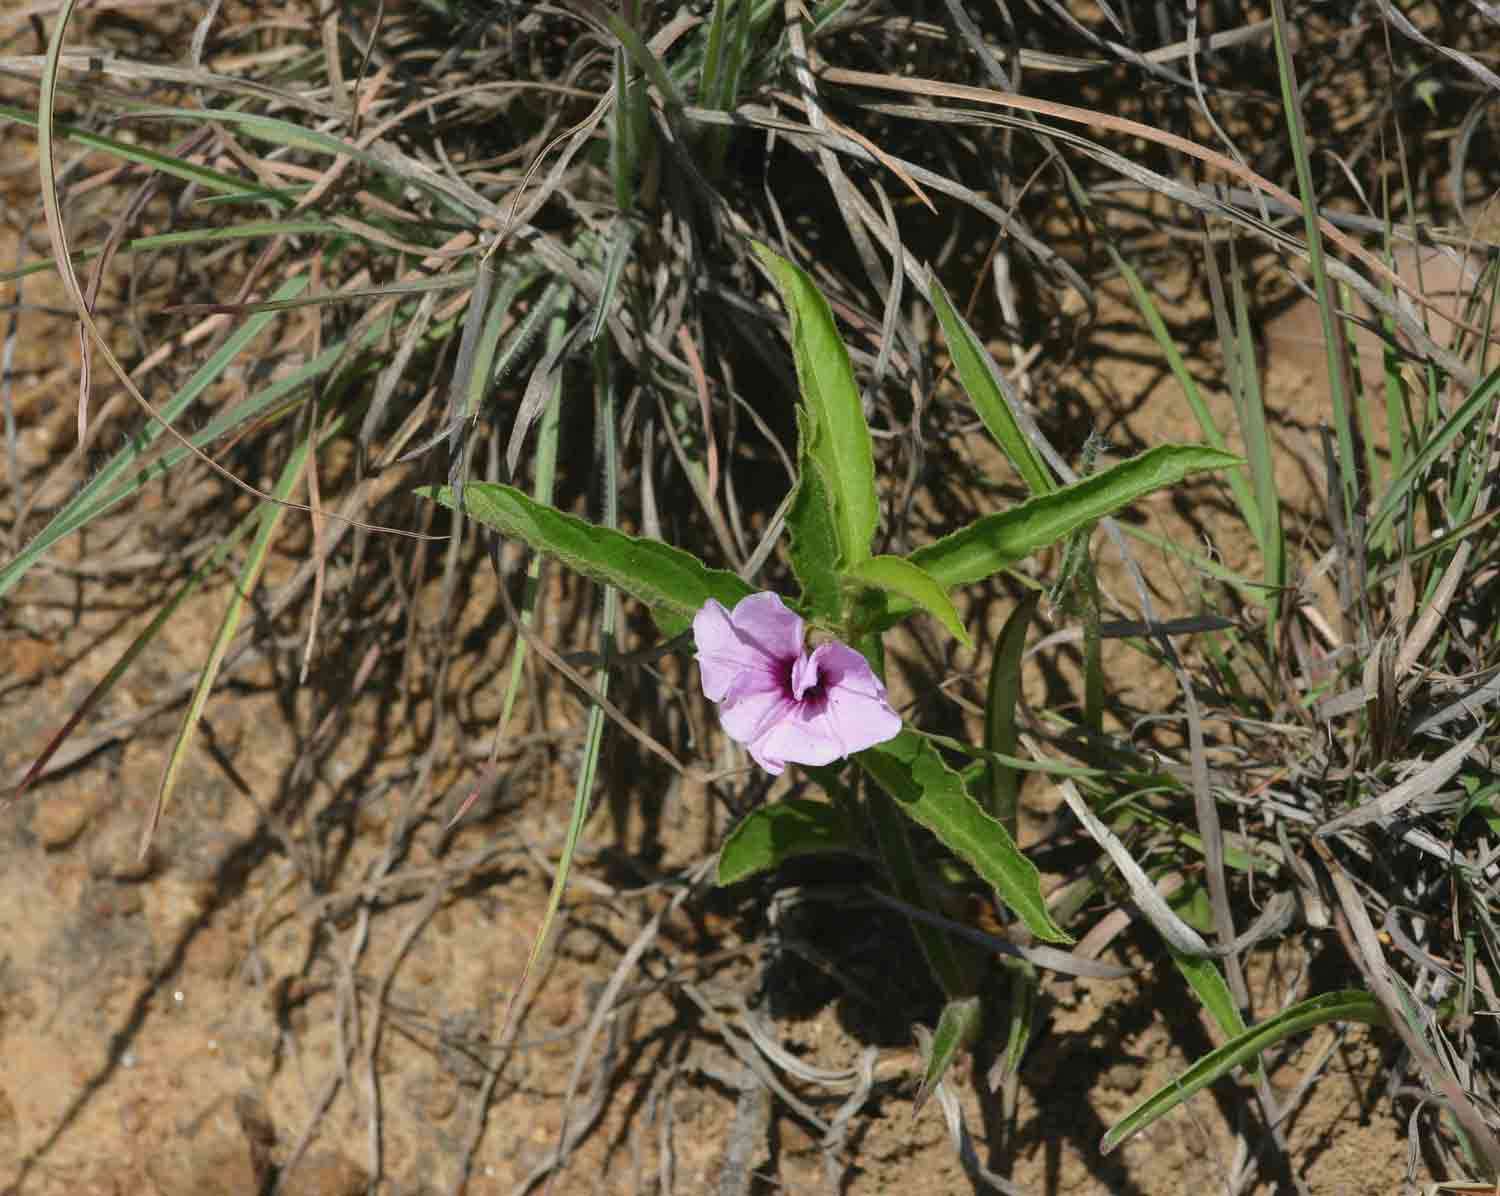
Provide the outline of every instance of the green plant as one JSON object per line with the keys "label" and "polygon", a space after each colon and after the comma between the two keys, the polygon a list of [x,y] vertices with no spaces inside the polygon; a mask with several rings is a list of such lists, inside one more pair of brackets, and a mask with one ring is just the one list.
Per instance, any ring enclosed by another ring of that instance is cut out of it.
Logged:
{"label": "green plant", "polygon": [[[950,592],[999,572],[1152,491],[1173,485],[1193,471],[1234,466],[1238,458],[1210,447],[1163,445],[1069,485],[1055,485],[994,386],[988,361],[972,348],[966,355],[965,382],[982,394],[982,409],[1002,448],[1040,493],[1009,510],[987,516],[905,557],[872,554],[879,502],[868,429],[850,363],[827,303],[801,270],[764,247],[756,251],[778,286],[790,318],[790,338],[801,389],[799,479],[787,516],[790,563],[803,588],[794,604],[817,628],[859,648],[879,667],[881,633],[919,610],[935,618],[958,639],[968,638]],[[1070,937],[1046,908],[1035,869],[1017,848],[1007,824],[986,810],[944,756],[951,747],[998,768],[1015,762],[998,751],[955,744],[906,727],[892,740],[858,753],[855,763],[871,782],[867,803],[876,842],[895,893],[916,908],[931,907],[933,883],[894,812],[930,832],[1004,902],[1038,940],[1066,944]],[[742,578],[701,564],[691,553],[567,515],[500,483],[470,483],[460,495],[450,486],[428,490],[429,496],[647,605],[664,634],[678,635],[709,599],[732,606],[753,591]],[[726,841],[719,864],[721,880],[738,880],[799,854],[855,846],[857,830],[832,807],[774,803],[755,811]],[[939,1026],[926,1086],[935,1084],[960,1045],[979,1031],[979,1006],[974,999],[983,956],[970,945],[920,921],[913,927],[951,1004]],[[971,337],[939,289],[934,296],[947,325],[972,347]],[[828,791],[842,794],[847,783],[830,765],[813,771]],[[589,796],[581,788],[575,807],[571,844]],[[995,710],[1014,700],[1013,692],[994,695]]]}

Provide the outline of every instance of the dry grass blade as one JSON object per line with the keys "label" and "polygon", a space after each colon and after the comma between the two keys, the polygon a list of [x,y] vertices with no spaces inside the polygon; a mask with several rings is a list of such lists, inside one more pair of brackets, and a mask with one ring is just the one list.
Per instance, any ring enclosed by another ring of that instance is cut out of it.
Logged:
{"label": "dry grass blade", "polygon": [[1320,838],[1312,841],[1326,869],[1338,898],[1343,916],[1341,924],[1351,956],[1362,972],[1369,987],[1385,1007],[1393,1029],[1414,1056],[1427,1082],[1441,1095],[1466,1134],[1472,1149],[1476,1151],[1492,1174],[1500,1174],[1500,1140],[1448,1069],[1443,1065],[1408,1019],[1408,1006],[1394,986],[1379,941],[1364,904],[1349,877]]}
{"label": "dry grass blade", "polygon": [[[171,438],[233,486],[261,501],[277,503],[292,509],[311,512],[308,506],[278,499],[241,479],[209,457],[172,424],[164,420],[136,386],[94,320],[76,275],[62,218],[57,186],[53,127],[59,57],[66,32],[79,0],[63,0],[52,32],[45,66],[42,73],[38,125],[38,160],[41,177],[41,193],[49,238],[60,278],[81,324],[80,333],[93,345],[142,411]],[[400,528],[361,524],[364,529],[418,539],[418,534]],[[330,513],[328,518],[340,518]]]}
{"label": "dry grass blade", "polygon": [[[1147,140],[1196,159],[1242,181],[1254,189],[1296,210],[1301,207],[1289,192],[1224,155],[1166,130],[1156,129],[1133,120],[1056,102],[1000,93],[989,89],[830,67],[820,73],[822,78],[832,83],[963,100],[1054,117]],[[1415,303],[1436,315],[1447,317],[1443,309],[1397,275],[1387,264],[1343,233],[1329,219],[1321,217],[1318,222],[1321,233],[1351,257],[1361,262],[1372,274],[1408,296]],[[1457,324],[1468,333],[1483,336],[1483,330],[1468,324]]]}
{"label": "dry grass blade", "polygon": [[1317,834],[1324,837],[1377,821],[1392,818],[1408,805],[1434,793],[1448,782],[1473,754],[1484,735],[1486,728],[1480,727],[1440,756],[1419,769],[1405,781],[1353,809],[1326,822],[1318,828]]}
{"label": "dry grass blade", "polygon": [[[1058,783],[1058,788],[1068,806],[1090,835],[1109,856],[1125,881],[1137,906],[1153,927],[1174,950],[1188,956],[1205,957],[1216,954],[1197,932],[1174,912],[1119,838],[1093,814],[1071,781],[1064,779]],[[1022,741],[1035,758],[1041,758],[1034,743],[1023,735]]]}

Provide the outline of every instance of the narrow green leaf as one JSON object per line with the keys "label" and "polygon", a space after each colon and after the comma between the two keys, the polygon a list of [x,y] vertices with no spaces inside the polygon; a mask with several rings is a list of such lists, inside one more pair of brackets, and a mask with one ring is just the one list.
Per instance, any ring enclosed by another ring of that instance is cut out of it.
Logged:
{"label": "narrow green leaf", "polygon": [[914,821],[932,831],[943,843],[989,884],[1036,936],[1048,942],[1071,943],[1071,937],[1052,921],[1041,893],[1039,875],[1003,826],[978,805],[957,773],[950,769],[929,741],[906,728],[896,738],[858,754],[857,761]]}
{"label": "narrow green leaf", "polygon": [[[269,191],[257,182],[238,178],[164,154],[94,133],[63,123],[53,123],[52,136],[83,147],[104,152],[121,160],[138,164],[197,185],[212,193],[271,200],[287,207],[293,206],[296,200],[287,191]],[[33,128],[39,127],[35,113],[0,104],[0,121],[10,121]]]}
{"label": "narrow green leaf", "polygon": [[[730,607],[754,591],[732,572],[707,568],[694,556],[659,541],[627,535],[583,520],[536,502],[512,486],[496,483],[472,483],[464,487],[464,509],[469,516],[501,533],[523,540],[534,549],[553,555],[574,571],[602,583],[612,585],[647,604],[665,635],[673,636],[687,629],[693,616],[711,597]],[[417,492],[452,509],[453,497],[450,487],[424,487]]]}
{"label": "narrow green leaf", "polygon": [[[223,227],[211,227],[148,235],[125,241],[118,246],[116,253],[122,255],[172,248],[193,247],[222,241],[255,239],[261,237],[311,235],[335,237],[353,235],[326,221],[310,219],[247,221]],[[56,272],[56,263],[50,258],[34,261],[14,269],[0,272],[0,285],[35,274]],[[71,251],[70,256],[75,265],[96,259],[104,252],[101,245]]]}
{"label": "narrow green leaf", "polygon": [[597,0],[574,0],[578,7],[589,13],[601,24],[605,25],[616,38],[637,67],[642,70],[656,88],[669,111],[679,111],[684,103],[664,65],[639,34],[625,19]]}
{"label": "narrow green leaf", "polygon": [[1033,498],[1005,512],[989,515],[913,554],[911,560],[931,574],[942,585],[949,588],[982,580],[1065,536],[1089,522],[1105,517],[1148,493],[1179,482],[1192,472],[1241,465],[1240,457],[1205,446],[1163,445],[1046,495]]}
{"label": "narrow green leaf", "polygon": [[366,299],[376,299],[454,290],[472,286],[478,276],[477,270],[461,270],[433,277],[316,294],[293,299],[231,305],[207,303],[183,305],[173,310],[186,311],[227,310],[237,315],[288,312],[309,307],[330,306]]}
{"label": "narrow green leaf", "polygon": [[[986,697],[984,747],[990,752],[1007,756],[1016,756],[1015,709],[1020,696],[1021,666],[1027,633],[1041,597],[1034,592],[1028,594],[1013,610],[996,642]],[[986,761],[984,791],[990,813],[998,819],[1013,838],[1017,832],[1017,807],[1020,779],[1019,771],[994,760]]]}
{"label": "narrow green leaf", "polygon": [[[532,460],[533,496],[539,504],[550,505],[554,490],[561,423],[562,389],[560,378],[548,398],[540,421]],[[509,725],[521,684],[528,645],[525,636],[516,636],[512,650],[511,665],[496,734],[502,737]],[[540,589],[541,557],[535,553],[529,563],[520,612],[521,622],[529,628],[533,623]],[[539,307],[551,312],[548,340],[549,347],[555,347],[566,334],[565,302],[554,310],[549,292],[545,292]]]}
{"label": "narrow green leaf", "polygon": [[882,555],[869,558],[856,564],[847,574],[851,579],[908,601],[930,613],[967,648],[973,646],[957,611],[943,586],[924,570],[907,559],[890,555]]}
{"label": "narrow green leaf", "polygon": [[[550,940],[580,838],[587,819],[595,783],[605,723],[604,708],[597,702],[589,706],[583,756],[576,780],[572,811],[545,910],[520,977],[507,1002],[503,1018],[502,1037],[510,1035],[514,1018],[522,1005],[521,999]],[[604,530],[614,531],[618,523],[618,447],[616,442],[617,408],[609,341],[599,341],[594,344],[593,362],[596,397],[596,420],[601,432],[600,452],[604,471]],[[619,609],[618,589],[605,585],[600,629],[601,649],[604,665],[596,682],[601,699],[607,698],[611,676],[610,661],[615,649],[615,632]]]}
{"label": "narrow green leaf", "polygon": [[[161,475],[189,451],[179,445],[170,447],[161,458],[131,476],[130,472],[163,433],[162,423],[148,423],[65,505],[17,556],[0,570],[0,596],[10,589],[40,557],[64,538],[155,477]],[[210,359],[174,395],[157,409],[161,422],[170,423],[217,380],[235,358],[272,322],[273,315],[253,316],[231,334]],[[240,403],[188,439],[200,447],[224,431],[224,421],[232,416],[244,419],[247,404]],[[286,281],[276,292],[277,298],[295,296],[309,281],[303,274]]]}
{"label": "narrow green leaf", "polygon": [[[1174,963],[1227,1039],[1237,1039],[1247,1031],[1241,1011],[1234,999],[1218,963],[1213,958],[1189,956],[1170,948]],[[1262,1066],[1257,1058],[1253,1068],[1258,1075]]]}
{"label": "narrow green leaf", "polygon": [[222,619],[184,714],[166,762],[152,809],[143,830],[140,853],[144,857],[163,812],[169,802],[226,653],[238,630],[244,610],[256,588],[277,529],[288,508],[284,505],[301,478],[314,445],[314,438],[301,439],[288,459],[272,495],[277,501],[260,503],[260,525],[224,611]]}
{"label": "narrow green leaf", "polygon": [[[1186,880],[1174,893],[1167,896],[1168,906],[1187,924],[1205,936],[1216,933],[1211,898],[1207,888],[1200,880]],[[1192,844],[1186,844],[1187,834],[1174,820],[1164,819],[1169,824],[1165,829],[1201,855],[1202,851],[1202,838],[1194,835]],[[1158,821],[1148,818],[1134,819],[1131,814],[1124,814],[1119,822],[1122,830],[1127,822],[1133,824],[1162,825]],[[1243,852],[1238,852],[1241,859],[1240,866],[1243,871],[1248,858]],[[1226,842],[1224,852],[1227,864],[1231,849]]]}
{"label": "narrow green leaf", "polygon": [[959,1054],[978,1038],[983,1024],[983,1008],[978,995],[948,1001],[943,1008],[931,1041],[923,1076],[913,1104],[912,1116],[916,1116]]}
{"label": "narrow green leaf", "polygon": [[1014,1120],[1018,1088],[1016,1082],[1024,1055],[1033,1035],[1037,1017],[1037,1008],[1040,986],[1035,966],[1021,958],[1006,958],[1002,962],[1010,977],[1010,999],[1007,1014],[1007,1041],[1000,1063],[1003,1082],[1002,1108],[1007,1118]]}
{"label": "narrow green leaf", "polygon": [[[1104,244],[1114,264],[1129,288],[1138,308],[1182,391],[1206,440],[1213,447],[1227,450],[1227,444],[1214,416],[1149,290],[1135,268],[1109,241]],[[1258,504],[1242,471],[1231,469],[1226,480],[1235,498],[1242,521],[1258,535],[1262,528]]]}
{"label": "narrow green leaf", "polygon": [[[801,457],[799,480],[786,519],[792,568],[802,587],[800,607],[805,615],[838,624],[842,616],[843,598],[838,569],[838,539],[832,520],[828,492],[815,461],[805,450]],[[799,407],[798,419],[804,449],[808,438],[806,431],[808,415]]]}
{"label": "narrow green leaf", "polygon": [[1347,353],[1347,342],[1340,327],[1333,283],[1327,271],[1321,224],[1320,198],[1312,163],[1313,148],[1306,135],[1302,101],[1291,44],[1294,31],[1282,0],[1271,0],[1269,13],[1288,135],[1287,146],[1293,163],[1302,210],[1308,262],[1320,320],[1326,354],[1333,421],[1339,447],[1338,457],[1345,511],[1352,513],[1361,509],[1352,401],[1355,397],[1347,393],[1346,379],[1352,382]]}
{"label": "narrow green leaf", "polygon": [[961,383],[989,432],[1034,495],[1046,494],[1056,490],[1058,486],[1040,453],[1016,418],[1005,384],[991,357],[934,275],[932,282],[930,299],[939,320]]}
{"label": "narrow green leaf", "polygon": [[1195,957],[1172,951],[1174,962],[1220,1029],[1231,1039],[1237,1038],[1245,1033],[1246,1029],[1241,1013],[1215,960],[1210,957]]}
{"label": "narrow green leaf", "polygon": [[788,859],[799,856],[853,851],[859,843],[854,829],[839,808],[826,802],[801,799],[787,799],[757,808],[744,818],[727,837],[720,852],[716,882],[722,886],[733,884],[758,873],[776,868]]}
{"label": "narrow green leaf", "polygon": [[1352,1021],[1379,1026],[1387,1025],[1386,1014],[1373,996],[1361,990],[1345,990],[1327,994],[1302,1002],[1259,1024],[1199,1060],[1182,1075],[1135,1106],[1106,1133],[1101,1142],[1101,1154],[1108,1154],[1124,1141],[1182,1103],[1197,1092],[1284,1039],[1328,1022]]}
{"label": "narrow green leaf", "polygon": [[1384,526],[1401,507],[1427,470],[1431,469],[1453,443],[1495,399],[1500,390],[1500,368],[1486,375],[1475,389],[1430,435],[1423,443],[1421,449],[1391,483],[1374,514],[1370,517],[1367,535],[1372,539],[1380,533]]}
{"label": "narrow green leaf", "polygon": [[1224,350],[1240,354],[1239,384],[1231,389],[1249,465],[1250,479],[1261,522],[1254,530],[1261,552],[1267,616],[1264,631],[1268,646],[1280,643],[1281,588],[1285,580],[1286,557],[1280,493],[1275,470],[1277,447],[1270,434],[1250,310],[1246,271],[1239,265],[1239,255],[1231,243],[1229,277],[1234,307],[1234,343],[1223,345]]}
{"label": "narrow green leaf", "polygon": [[[175,120],[196,124],[207,121],[236,128],[248,137],[271,144],[335,158],[345,156],[382,174],[400,178],[399,169],[375,153],[354,142],[278,117],[237,108],[214,108],[196,109],[162,106],[141,109],[140,116],[148,119]],[[406,182],[421,185],[420,181],[407,178]]]}
{"label": "narrow green leaf", "polygon": [[715,0],[710,19],[700,75],[697,97],[699,104],[706,107],[718,107],[721,96],[721,80],[724,73],[725,51],[725,35],[728,11],[735,0]]}
{"label": "narrow green leaf", "polygon": [[613,226],[603,284],[595,309],[594,317],[589,334],[590,341],[596,340],[604,329],[614,306],[617,292],[631,256],[640,225],[626,216],[618,216]]}
{"label": "narrow green leaf", "polygon": [[807,415],[805,451],[816,463],[829,492],[832,520],[838,539],[840,568],[847,569],[869,556],[878,517],[871,439],[847,351],[840,337],[828,303],[803,271],[757,242],[754,248],[780,289],[790,322],[790,336],[802,398]]}

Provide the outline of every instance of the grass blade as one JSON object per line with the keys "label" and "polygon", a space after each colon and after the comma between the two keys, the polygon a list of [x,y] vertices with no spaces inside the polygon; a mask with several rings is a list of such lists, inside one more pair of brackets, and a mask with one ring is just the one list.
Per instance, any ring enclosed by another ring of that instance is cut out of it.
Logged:
{"label": "grass blade", "polygon": [[1166,1087],[1160,1089],[1134,1107],[1105,1134],[1099,1147],[1102,1154],[1110,1153],[1130,1137],[1181,1104],[1197,1092],[1282,1040],[1325,1023],[1351,1021],[1377,1026],[1387,1025],[1387,1018],[1379,1003],[1368,993],[1357,989],[1330,993],[1302,1002],[1259,1024],[1204,1057]]}
{"label": "grass blade", "polygon": [[296,486],[311,455],[313,438],[300,439],[285,466],[272,496],[277,502],[263,504],[259,512],[260,526],[240,573],[167,759],[152,810],[143,830],[139,853],[144,858],[171,795],[227,650],[237,633],[244,609],[257,584],[276,531],[287,509],[283,504]]}
{"label": "grass blade", "polygon": [[1057,484],[1040,453],[1022,427],[1014,412],[1014,398],[1007,393],[1007,388],[993,360],[935,276],[931,285],[930,299],[941,325],[962,385],[990,434],[1022,478],[1033,495],[1050,493],[1057,489]]}
{"label": "grass blade", "polygon": [[[62,539],[134,491],[147,479],[148,470],[131,479],[126,476],[163,433],[162,424],[154,421],[146,427],[78,492],[30,543],[0,571],[0,595],[5,595],[39,558]],[[162,421],[171,422],[222,375],[232,362],[274,318],[271,314],[253,316],[247,320],[159,411]],[[279,297],[293,297],[308,283],[305,275],[287,281],[275,294]],[[155,476],[168,467],[165,459],[151,468],[148,475]],[[207,428],[193,438],[194,443],[207,443]],[[123,482],[123,487],[110,489]]]}

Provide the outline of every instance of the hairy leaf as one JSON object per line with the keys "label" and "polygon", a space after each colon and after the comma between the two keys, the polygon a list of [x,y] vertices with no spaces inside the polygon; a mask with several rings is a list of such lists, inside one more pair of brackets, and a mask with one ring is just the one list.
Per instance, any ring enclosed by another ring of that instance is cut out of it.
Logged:
{"label": "hairy leaf", "polygon": [[989,884],[1037,937],[1050,942],[1069,943],[1073,940],[1051,918],[1041,893],[1039,875],[1002,825],[983,810],[965,788],[962,778],[945,764],[933,744],[908,728],[891,740],[858,754],[857,761],[914,821],[927,828]]}
{"label": "hairy leaf", "polygon": [[1235,455],[1205,446],[1162,445],[1054,492],[1031,499],[1007,511],[985,517],[913,554],[911,559],[947,588],[979,581],[1057,541],[1087,523],[1109,515],[1146,494],[1177,483],[1193,472],[1243,464]]}
{"label": "hairy leaf", "polygon": [[972,647],[972,643],[953,604],[946,591],[931,575],[907,559],[889,555],[869,557],[849,570],[849,576],[854,580],[906,600],[930,613],[966,647]]}
{"label": "hairy leaf", "polygon": [[803,453],[815,462],[827,489],[832,522],[838,539],[840,566],[846,569],[868,557],[878,517],[871,439],[847,351],[840,337],[828,303],[803,271],[760,243],[754,249],[779,286],[790,320],[790,338],[807,419]]}
{"label": "hairy leaf", "polygon": [[833,524],[828,491],[816,463],[806,451],[808,415],[799,409],[798,420],[804,446],[795,494],[786,518],[791,564],[802,588],[800,605],[804,615],[836,623],[842,617],[843,601],[837,565],[839,552],[837,532]]}
{"label": "hairy leaf", "polygon": [[[647,604],[665,635],[675,635],[687,629],[694,614],[712,597],[730,608],[754,590],[732,572],[708,568],[692,555],[656,540],[632,536],[602,527],[536,502],[514,487],[497,483],[472,483],[464,488],[463,507],[472,518],[504,534],[521,539],[536,550],[550,554],[584,576],[614,586]],[[451,508],[454,500],[450,487],[426,487],[418,492]]]}
{"label": "hairy leaf", "polygon": [[936,1029],[932,1037],[923,1076],[913,1104],[913,1116],[919,1113],[926,1101],[960,1053],[978,1038],[983,1023],[983,1007],[978,995],[948,1001],[941,1012]]}
{"label": "hairy leaf", "polygon": [[730,833],[720,851],[717,876],[719,885],[729,885],[761,872],[773,869],[795,856],[852,851],[857,845],[857,836],[840,809],[826,802],[801,799],[786,799],[751,811]]}

